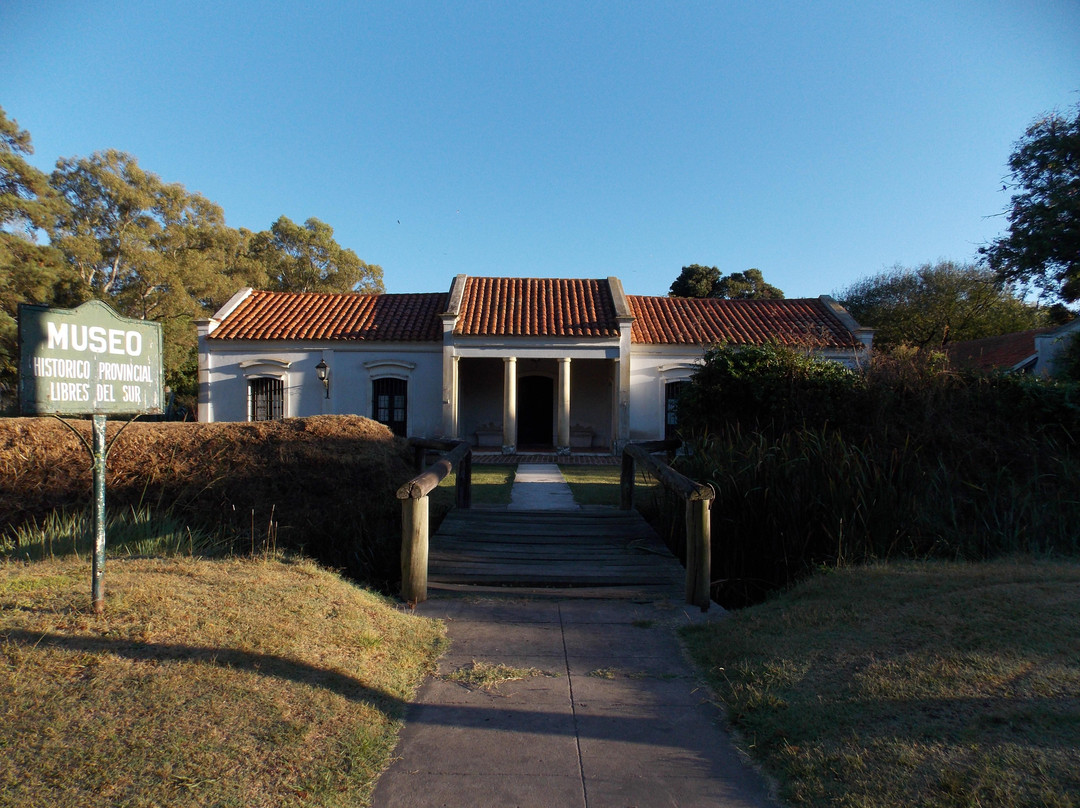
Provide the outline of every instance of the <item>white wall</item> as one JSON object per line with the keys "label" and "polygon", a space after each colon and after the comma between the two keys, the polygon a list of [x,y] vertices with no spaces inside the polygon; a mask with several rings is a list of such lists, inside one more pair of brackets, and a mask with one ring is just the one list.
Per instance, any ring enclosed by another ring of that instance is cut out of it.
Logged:
{"label": "white wall", "polygon": [[[285,417],[303,417],[320,414],[355,414],[371,417],[371,383],[373,378],[390,377],[408,379],[408,435],[438,435],[441,429],[441,345],[434,343],[383,345],[371,343],[355,346],[333,343],[299,346],[289,343],[220,341],[206,340],[200,347],[209,343],[209,370],[202,375],[209,384],[209,401],[204,401],[205,393],[200,396],[200,420],[227,421],[247,421],[249,416],[248,379],[263,376],[282,378],[285,388]],[[322,358],[330,368],[329,398],[315,374],[315,367]]]}
{"label": "white wall", "polygon": [[570,421],[571,427],[584,426],[593,429],[592,447],[611,447],[612,407],[612,386],[614,382],[614,362],[606,359],[580,359],[571,361],[571,392]]}
{"label": "white wall", "polygon": [[1035,346],[1038,357],[1036,368],[1036,373],[1041,376],[1049,377],[1059,374],[1058,364],[1060,356],[1067,349],[1072,339],[1080,339],[1080,318],[1047,334],[1035,336]]}
{"label": "white wall", "polygon": [[630,412],[630,441],[661,440],[664,436],[664,395],[666,383],[690,378],[696,365],[700,364],[704,351],[700,346],[686,345],[676,346],[633,345],[631,351]]}

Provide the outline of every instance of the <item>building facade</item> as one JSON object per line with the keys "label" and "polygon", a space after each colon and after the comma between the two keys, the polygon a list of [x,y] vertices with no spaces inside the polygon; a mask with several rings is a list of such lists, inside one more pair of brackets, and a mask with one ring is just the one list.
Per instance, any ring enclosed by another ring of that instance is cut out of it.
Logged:
{"label": "building facade", "polygon": [[626,295],[619,279],[548,279],[457,276],[447,293],[362,295],[350,294],[301,294],[240,290],[212,319],[199,322],[199,418],[205,421],[231,421],[324,414],[358,414],[380,420],[400,435],[465,439],[484,449],[499,451],[619,451],[627,441],[661,439],[673,426],[675,398],[710,346],[720,343],[809,345],[820,355],[856,367],[871,349],[872,332],[859,327],[842,307],[828,297],[788,300],[706,300]]}

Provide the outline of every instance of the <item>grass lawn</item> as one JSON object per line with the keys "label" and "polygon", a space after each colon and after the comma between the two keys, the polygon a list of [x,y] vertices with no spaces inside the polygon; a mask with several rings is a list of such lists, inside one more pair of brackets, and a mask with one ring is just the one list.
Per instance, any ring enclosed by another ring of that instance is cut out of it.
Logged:
{"label": "grass lawn", "polygon": [[1080,798],[1080,563],[1015,560],[969,564],[947,563],[892,564],[824,572],[767,603],[740,611],[717,623],[684,630],[694,657],[708,672],[717,693],[749,751],[779,783],[781,795],[789,804],[819,806],[1077,806]]}
{"label": "grass lawn", "polygon": [[189,557],[110,559],[105,569],[106,615],[97,618],[89,610],[90,566],[85,556],[31,562],[0,562],[0,804],[13,807],[108,805],[145,806],[327,806],[368,804],[375,779],[389,761],[406,703],[446,642],[441,624],[402,613],[392,602],[359,588],[310,562],[281,560],[202,560]]}
{"label": "grass lawn", "polygon": [[[559,465],[560,470],[569,485],[575,501],[580,505],[600,505],[620,507],[620,483],[621,467],[616,466]],[[647,491],[651,491],[656,484],[651,478],[639,473],[635,482],[635,496],[642,496]]]}
{"label": "grass lawn", "polygon": [[[516,467],[512,465],[496,465],[474,464],[472,468],[472,502],[476,505],[502,505],[509,504],[511,500],[510,494],[514,479]],[[455,503],[456,472],[451,472],[431,494],[433,508],[448,508]]]}

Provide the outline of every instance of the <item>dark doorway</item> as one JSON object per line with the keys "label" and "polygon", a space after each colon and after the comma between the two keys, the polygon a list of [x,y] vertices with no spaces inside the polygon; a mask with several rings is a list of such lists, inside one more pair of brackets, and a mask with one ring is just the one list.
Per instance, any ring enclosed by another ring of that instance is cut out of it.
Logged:
{"label": "dark doorway", "polygon": [[552,447],[553,429],[554,384],[551,378],[543,376],[525,376],[518,379],[517,392],[518,416],[518,447],[527,446]]}

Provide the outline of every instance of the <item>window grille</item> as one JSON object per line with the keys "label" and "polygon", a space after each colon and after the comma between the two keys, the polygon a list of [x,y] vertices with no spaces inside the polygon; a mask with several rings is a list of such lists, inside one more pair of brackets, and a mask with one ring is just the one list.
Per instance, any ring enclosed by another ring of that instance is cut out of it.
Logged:
{"label": "window grille", "polygon": [[677,437],[678,421],[677,412],[678,400],[680,395],[687,385],[687,381],[676,381],[667,383],[665,387],[665,439],[671,439]]}
{"label": "window grille", "polygon": [[278,420],[284,418],[284,383],[282,379],[268,378],[261,378],[249,380],[250,416],[250,421]]}
{"label": "window grille", "polygon": [[386,378],[373,380],[373,403],[372,410],[374,419],[386,425],[397,435],[405,437],[407,429],[407,381],[401,379]]}

